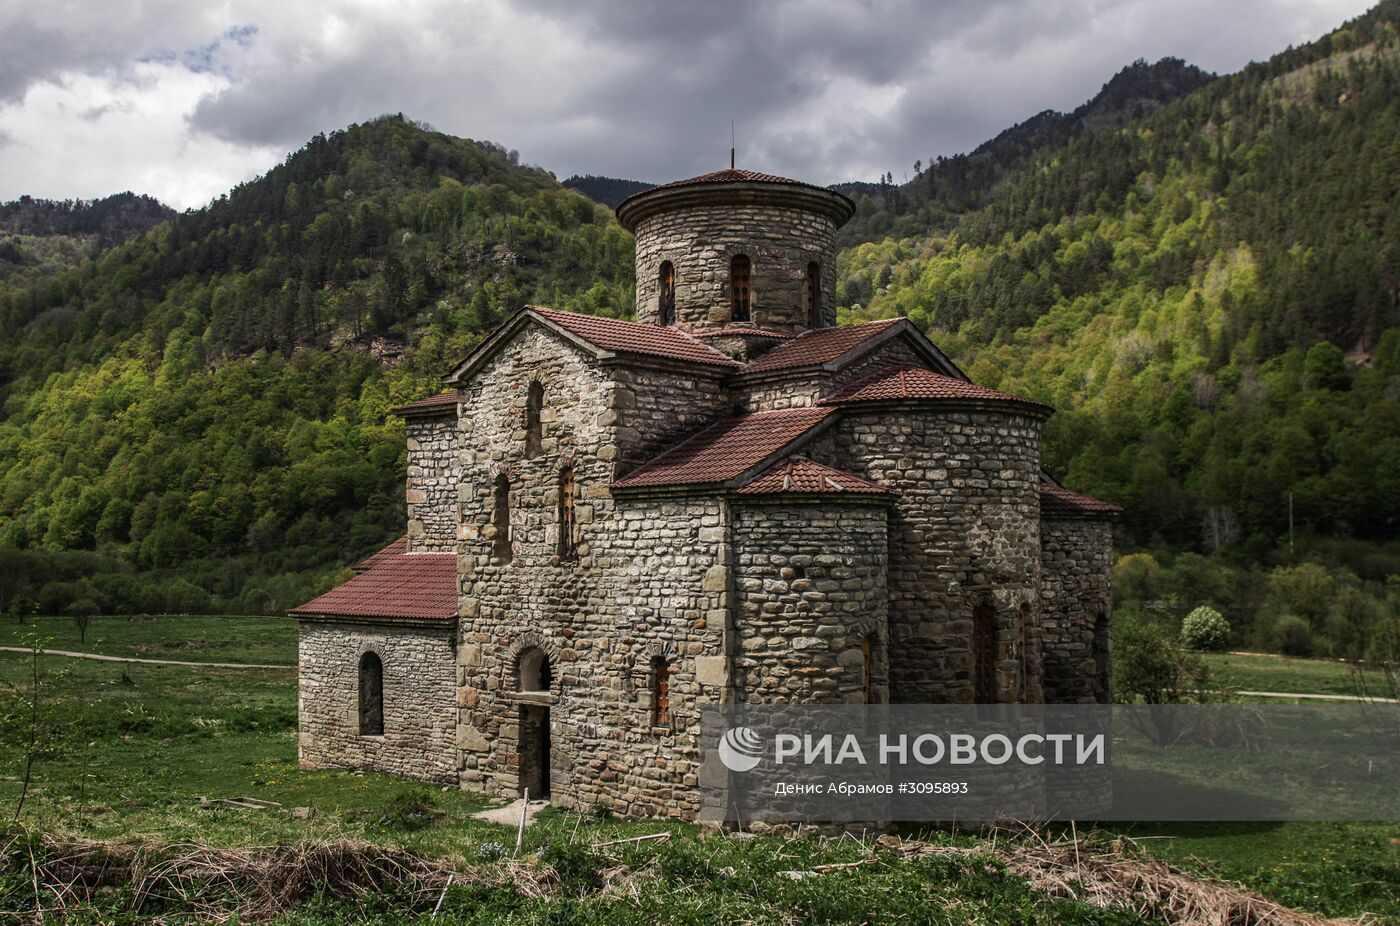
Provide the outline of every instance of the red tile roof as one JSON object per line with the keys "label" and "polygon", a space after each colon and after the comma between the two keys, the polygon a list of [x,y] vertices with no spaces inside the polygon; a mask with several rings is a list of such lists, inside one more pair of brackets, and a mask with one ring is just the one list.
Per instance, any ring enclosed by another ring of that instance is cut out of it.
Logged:
{"label": "red tile roof", "polygon": [[890,489],[851,473],[829,467],[801,457],[790,457],[738,488],[738,494],[757,495],[788,493],[805,494],[839,494],[894,495]]}
{"label": "red tile roof", "polygon": [[1040,488],[1040,503],[1042,515],[1068,514],[1081,515],[1110,516],[1124,511],[1121,507],[1089,496],[1073,492],[1047,482],[1042,482]]}
{"label": "red tile roof", "polygon": [[372,563],[367,570],[328,592],[290,611],[294,615],[312,615],[422,619],[452,619],[458,614],[456,574],[456,555],[451,553],[433,553],[411,554],[391,551],[400,540],[371,556]]}
{"label": "red tile roof", "polygon": [[391,409],[392,413],[402,416],[455,412],[460,395],[458,391],[453,390],[417,400],[408,404]]}
{"label": "red tile roof", "polygon": [[745,327],[733,327],[718,330],[695,332],[693,336],[697,338],[706,338],[732,336],[742,336],[765,337],[777,339],[790,339],[795,336],[787,333],[762,329]]}
{"label": "red tile roof", "polygon": [[787,409],[732,416],[719,421],[613,483],[613,487],[619,489],[722,483],[738,477],[789,445],[825,421],[836,410],[828,407]]}
{"label": "red tile roof", "polygon": [[892,319],[880,321],[809,330],[770,351],[757,360],[745,366],[742,372],[746,374],[818,365],[833,361],[895,325],[902,323],[905,319]]}
{"label": "red tile roof", "polygon": [[527,310],[552,323],[600,349],[612,352],[651,356],[721,367],[738,368],[740,364],[679,329],[662,326],[561,311],[538,306],[526,306]]}
{"label": "red tile roof", "polygon": [[824,400],[822,404],[840,404],[871,401],[927,398],[934,399],[966,399],[997,402],[1010,402],[1050,411],[1049,406],[934,372],[925,368],[911,365],[892,364],[854,382],[838,393]]}
{"label": "red tile roof", "polygon": [[729,168],[655,186],[628,196],[616,208],[615,212],[622,226],[630,231],[636,232],[637,222],[648,212],[663,208],[666,202],[696,196],[705,197],[718,192],[722,199],[729,194],[723,187],[730,185],[749,185],[749,189],[757,188],[759,197],[776,197],[790,201],[795,205],[800,202],[830,216],[838,226],[849,220],[856,207],[850,198],[834,190],[784,177],[743,169]]}
{"label": "red tile roof", "polygon": [[358,573],[367,571],[387,556],[407,554],[407,536],[402,536],[379,550],[366,556],[360,560],[352,564],[351,568]]}

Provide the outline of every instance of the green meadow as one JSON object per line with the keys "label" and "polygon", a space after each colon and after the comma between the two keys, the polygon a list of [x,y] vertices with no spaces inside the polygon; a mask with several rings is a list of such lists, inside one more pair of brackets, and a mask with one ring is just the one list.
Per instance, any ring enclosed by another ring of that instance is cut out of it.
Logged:
{"label": "green meadow", "polygon": [[[437,922],[583,923],[720,922],[1138,923],[1156,921],[1120,905],[1106,909],[1043,893],[987,855],[872,858],[871,841],[708,837],[692,826],[547,810],[527,829],[520,857],[514,857],[515,829],[472,817],[495,802],[477,795],[359,771],[303,771],[296,766],[296,678],[292,671],[114,663],[39,656],[43,748],[16,832],[151,846],[269,847],[357,841],[456,864],[504,866],[494,876],[446,890]],[[1129,852],[1159,857],[1201,876],[1248,887],[1277,902],[1329,916],[1374,915],[1378,922],[1400,922],[1400,823],[1224,824],[1118,824],[1081,834],[1099,848],[1125,836]],[[87,632],[89,651],[146,658],[295,664],[293,622],[276,618],[96,618]],[[285,923],[409,921],[429,916],[424,902],[387,893],[354,899],[330,894],[306,898],[282,915]],[[177,904],[130,913],[132,899],[119,885],[75,921],[107,922],[189,914]],[[11,840],[0,885],[0,910],[23,910],[31,889],[24,856]],[[38,628],[56,648],[77,649],[72,621],[53,618],[3,626],[1,645],[20,645]],[[0,772],[0,805],[8,818],[20,793],[20,756],[8,745]],[[0,678],[24,691],[33,669],[30,654],[0,652]],[[975,833],[918,833],[933,843],[970,849],[991,844]],[[554,874],[544,896],[526,889],[528,873],[545,865]],[[258,810],[219,803],[240,796],[276,803]],[[599,848],[598,843],[664,832],[670,837]],[[797,879],[788,873],[862,862]],[[1308,665],[1292,677],[1294,689],[1318,669]]]}

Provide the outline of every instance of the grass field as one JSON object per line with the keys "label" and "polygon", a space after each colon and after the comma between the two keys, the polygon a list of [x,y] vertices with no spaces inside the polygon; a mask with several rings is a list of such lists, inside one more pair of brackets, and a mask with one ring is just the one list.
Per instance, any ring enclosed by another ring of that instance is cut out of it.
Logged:
{"label": "grass field", "polygon": [[[490,802],[457,789],[442,790],[377,774],[342,771],[301,772],[295,764],[294,688],[287,672],[109,664],[41,656],[47,692],[61,716],[61,750],[41,764],[23,819],[32,829],[94,838],[239,846],[359,839],[429,855],[474,860],[485,846],[512,846],[514,830],[470,817]],[[838,872],[815,883],[789,880],[781,872],[861,858],[859,846],[763,839],[746,841],[700,840],[694,827],[547,812],[527,832],[525,854],[536,851],[565,878],[558,895],[545,900],[528,898],[509,884],[463,886],[452,891],[437,922],[489,923],[534,922],[678,923],[785,922],[796,912],[818,922],[1026,923],[1133,924],[1143,921],[1126,911],[1103,910],[1041,894],[984,862],[955,858],[912,861],[873,871]],[[394,907],[402,898],[387,896],[372,904],[314,899],[283,919],[290,923],[380,922],[411,918]],[[637,897],[597,894],[589,888],[607,862],[653,871],[647,892]],[[606,861],[582,844],[661,831],[677,834],[669,844],[621,847]],[[282,808],[251,810],[202,805],[201,798],[250,796],[283,804]],[[0,653],[0,677],[22,677],[28,656]],[[0,784],[0,805],[11,807],[18,789],[12,762]],[[90,911],[97,920],[113,914],[131,899],[118,891],[110,897],[111,909]],[[28,897],[28,878],[13,877],[8,895],[16,901]],[[16,908],[6,904],[6,880],[0,877],[0,911]]]}
{"label": "grass field", "polygon": [[1234,689],[1307,694],[1357,695],[1358,674],[1372,697],[1386,693],[1386,681],[1383,673],[1375,668],[1355,668],[1350,664],[1333,660],[1291,658],[1261,654],[1208,653],[1204,657],[1217,681]]}
{"label": "grass field", "polygon": [[296,621],[282,617],[193,616],[189,617],[93,616],[83,642],[72,617],[44,617],[29,618],[24,625],[10,619],[0,621],[0,646],[26,646],[29,639],[39,637],[50,648],[115,656],[182,661],[294,665],[296,660]]}
{"label": "grass field", "polygon": [[[38,765],[22,821],[33,830],[99,839],[147,839],[163,845],[197,843],[235,847],[357,839],[427,855],[475,862],[491,844],[513,845],[513,830],[471,817],[490,802],[465,791],[439,789],[372,773],[298,770],[296,763],[294,676],[291,672],[119,664],[40,656],[47,709],[54,722],[50,754]],[[937,857],[835,871],[818,879],[793,880],[783,873],[863,858],[855,842],[701,839],[693,827],[547,812],[526,833],[526,855],[537,850],[571,885],[544,899],[529,896],[510,883],[453,887],[437,922],[864,922],[1128,924],[1143,921],[1124,909],[1104,910],[1038,893],[988,860]],[[1143,824],[1105,828],[1100,837],[1131,836],[1147,851],[1201,873],[1245,884],[1280,902],[1334,916],[1370,913],[1400,924],[1400,824]],[[286,621],[262,618],[94,619],[88,650],[163,659],[153,644],[185,658],[287,664],[294,662],[293,627]],[[377,905],[325,898],[304,903],[284,920],[289,923],[411,920],[388,896]],[[589,889],[610,865],[647,874],[634,893]],[[0,756],[0,808],[7,816],[19,791],[16,756]],[[598,855],[587,844],[664,830],[675,833],[667,842],[629,845]],[[0,653],[0,678],[22,683],[30,662],[26,654]],[[240,810],[202,801],[241,796],[279,802],[280,808]],[[27,897],[28,879],[0,876],[0,912],[8,908],[5,892]],[[118,890],[110,899],[113,909],[92,914],[103,921],[126,901]],[[935,832],[931,839],[967,845],[972,838]],[[5,645],[22,645],[23,634],[7,625]],[[189,638],[208,648],[183,648]]]}

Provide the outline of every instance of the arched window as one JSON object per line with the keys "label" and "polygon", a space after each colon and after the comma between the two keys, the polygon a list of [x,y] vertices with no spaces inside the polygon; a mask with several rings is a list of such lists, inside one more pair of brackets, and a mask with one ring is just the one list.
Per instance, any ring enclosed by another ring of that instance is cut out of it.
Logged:
{"label": "arched window", "polygon": [[819,328],[823,327],[821,299],[821,268],[819,263],[811,262],[807,265],[806,282],[806,311],[809,328]]}
{"label": "arched window", "polygon": [[575,490],[574,471],[571,466],[566,466],[560,471],[559,494],[559,535],[558,554],[561,560],[577,560],[577,535],[575,511]]}
{"label": "arched window", "polygon": [[540,647],[530,647],[519,654],[517,665],[517,687],[519,691],[549,691],[552,685],[552,667],[547,654]]}
{"label": "arched window", "polygon": [[751,316],[751,260],[745,255],[740,254],[733,257],[731,263],[730,287],[731,303],[731,321],[749,321]]}
{"label": "arched window", "polygon": [[525,428],[526,432],[525,449],[525,457],[530,458],[538,456],[542,451],[542,422],[541,418],[543,405],[544,391],[543,385],[538,381],[533,381],[529,384],[525,412]]}
{"label": "arched window", "polygon": [[990,605],[982,604],[974,608],[972,644],[974,663],[974,703],[985,704],[996,703],[996,649],[997,645],[995,619],[995,613]]}
{"label": "arched window", "polygon": [[669,705],[670,669],[669,661],[664,657],[659,656],[652,659],[652,727],[659,727],[668,726],[670,722]]}
{"label": "arched window", "polygon": [[493,557],[500,563],[509,563],[513,556],[510,527],[510,483],[508,477],[504,472],[497,476],[495,487],[493,518],[495,533],[493,544]]}
{"label": "arched window", "polygon": [[360,658],[358,675],[359,713],[360,736],[382,736],[384,732],[383,711],[383,671],[381,659],[375,653],[366,653]]}
{"label": "arched window", "polygon": [[660,266],[658,286],[658,308],[660,325],[672,325],[675,321],[675,268],[671,261],[664,261]]}

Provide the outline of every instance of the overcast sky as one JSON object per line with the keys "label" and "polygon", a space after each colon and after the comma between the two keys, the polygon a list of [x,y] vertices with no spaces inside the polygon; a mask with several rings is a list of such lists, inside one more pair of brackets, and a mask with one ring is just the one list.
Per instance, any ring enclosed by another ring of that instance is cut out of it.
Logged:
{"label": "overcast sky", "polygon": [[727,166],[731,118],[737,127],[740,166],[826,183],[908,171],[914,160],[968,149],[1043,108],[1073,109],[1132,59],[1177,56],[1221,74],[1318,36],[1368,8],[1367,0],[846,0],[603,0],[223,0],[217,4],[189,0],[0,0],[0,201],[26,193],[50,198],[93,197],[124,190],[149,193],[178,208],[194,207],[263,172],[315,134],[388,112],[401,112],[451,134],[498,141],[562,178],[574,172],[663,181]]}

